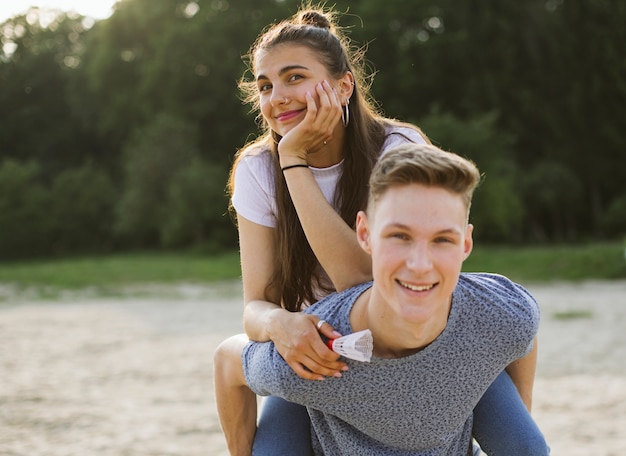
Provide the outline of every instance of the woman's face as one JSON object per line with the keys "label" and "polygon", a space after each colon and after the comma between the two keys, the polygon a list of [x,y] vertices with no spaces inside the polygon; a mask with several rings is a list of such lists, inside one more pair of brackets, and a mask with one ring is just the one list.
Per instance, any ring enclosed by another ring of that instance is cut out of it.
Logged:
{"label": "woman's face", "polygon": [[255,62],[256,78],[261,112],[271,129],[283,136],[302,121],[306,113],[307,105],[306,96],[307,92],[312,95],[319,107],[319,99],[316,93],[315,87],[326,79],[332,86],[337,87],[337,82],[328,72],[315,53],[309,47],[298,45],[282,44],[267,50],[258,51]]}

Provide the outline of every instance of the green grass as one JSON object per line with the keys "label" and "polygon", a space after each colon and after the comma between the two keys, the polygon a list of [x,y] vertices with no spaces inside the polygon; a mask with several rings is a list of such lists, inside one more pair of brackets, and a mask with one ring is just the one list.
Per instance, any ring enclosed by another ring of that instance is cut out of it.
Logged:
{"label": "green grass", "polygon": [[583,310],[574,310],[570,311],[559,312],[553,313],[551,317],[556,320],[564,320],[585,319],[589,319],[593,317],[593,313],[589,311]]}
{"label": "green grass", "polygon": [[621,242],[614,243],[600,243],[570,246],[566,245],[553,246],[513,247],[476,247],[464,265],[464,271],[475,271],[498,272],[520,282],[577,281],[589,279],[626,279],[626,263],[624,247]]}
{"label": "green grass", "polygon": [[157,253],[123,254],[106,256],[0,263],[0,283],[14,284],[21,288],[36,287],[46,287],[54,289],[78,289],[90,287],[119,287],[128,285],[157,283],[166,284],[185,282],[204,283],[239,278],[240,274],[239,256],[237,252],[208,257],[190,253]]}
{"label": "green grass", "polygon": [[[0,262],[0,284],[9,284],[20,289],[33,289],[46,290],[47,295],[59,290],[78,290],[88,288],[112,290],[126,286],[147,284],[206,283],[224,280],[237,280],[240,276],[239,256],[237,252],[211,256],[180,252],[182,253],[145,253],[31,261]],[[476,247],[464,266],[464,271],[498,272],[520,282],[574,281],[588,279],[626,279],[626,261],[624,257],[624,246],[620,243],[604,243],[581,246],[504,247]]]}

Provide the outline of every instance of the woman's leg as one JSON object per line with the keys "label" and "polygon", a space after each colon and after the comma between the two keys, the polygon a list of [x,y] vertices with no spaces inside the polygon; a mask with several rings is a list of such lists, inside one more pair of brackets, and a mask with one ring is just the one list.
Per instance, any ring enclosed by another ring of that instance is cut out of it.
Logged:
{"label": "woman's leg", "polygon": [[300,455],[305,456],[312,455],[310,421],[308,413],[304,406],[291,403],[281,398],[270,396],[265,399],[262,408],[254,441],[253,456]]}
{"label": "woman's leg", "polygon": [[241,357],[242,351],[249,339],[244,333],[227,339],[220,344],[214,354],[214,383],[217,408],[221,426],[224,433],[229,451],[232,456],[251,456],[252,446],[256,429],[257,407],[257,396],[247,387],[244,376]]}
{"label": "woman's leg", "polygon": [[504,370],[490,386],[474,409],[474,417],[473,434],[484,452],[491,456],[542,456],[550,454],[546,441],[521,399],[515,386],[508,374]]}

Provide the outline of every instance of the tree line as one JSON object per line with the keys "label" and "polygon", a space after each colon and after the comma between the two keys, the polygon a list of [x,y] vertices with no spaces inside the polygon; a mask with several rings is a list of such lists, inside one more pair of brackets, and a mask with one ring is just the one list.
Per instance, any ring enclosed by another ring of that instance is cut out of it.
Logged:
{"label": "tree line", "polygon": [[[109,18],[97,21],[77,15],[33,10],[0,24],[0,259],[139,249],[197,248],[206,251],[235,248],[237,241],[224,188],[235,151],[258,133],[254,117],[240,99],[236,86],[245,69],[242,57],[259,32],[268,24],[294,14],[301,2],[278,0],[120,0]],[[626,24],[626,3],[616,0],[468,0],[461,2],[450,0],[355,0],[333,2],[354,45],[366,48],[374,95],[385,115],[418,124],[438,146],[473,159],[486,175],[472,206],[476,238],[485,243],[577,242],[622,237],[626,231]]]}

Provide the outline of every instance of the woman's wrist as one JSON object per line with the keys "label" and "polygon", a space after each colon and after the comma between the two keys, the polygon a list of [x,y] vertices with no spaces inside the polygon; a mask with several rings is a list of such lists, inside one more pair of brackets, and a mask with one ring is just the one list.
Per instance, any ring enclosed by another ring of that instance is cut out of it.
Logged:
{"label": "woman's wrist", "polygon": [[280,156],[279,159],[281,169],[284,169],[288,167],[297,167],[303,165],[308,166],[306,159],[298,156]]}
{"label": "woman's wrist", "polygon": [[285,314],[286,313],[288,314],[291,313],[281,307],[278,307],[268,312],[267,316],[266,325],[264,330],[266,335],[268,339],[273,341],[276,334],[275,329],[276,325],[281,326],[280,322]]}
{"label": "woman's wrist", "polygon": [[306,168],[310,167],[306,164],[305,164],[297,163],[299,164],[288,165],[281,168],[281,169],[283,172],[283,173],[287,170],[294,168]]}

